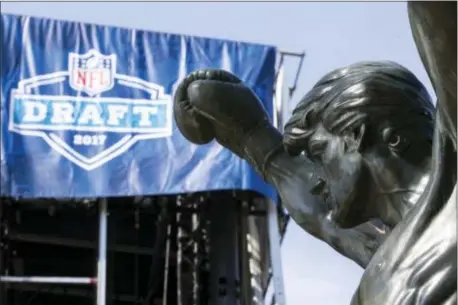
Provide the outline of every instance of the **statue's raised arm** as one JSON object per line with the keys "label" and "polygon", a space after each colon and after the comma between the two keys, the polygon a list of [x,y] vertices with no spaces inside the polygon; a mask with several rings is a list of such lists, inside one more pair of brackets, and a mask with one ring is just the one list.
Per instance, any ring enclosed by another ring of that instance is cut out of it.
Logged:
{"label": "statue's raised arm", "polygon": [[269,182],[275,186],[293,219],[306,231],[327,243],[342,254],[365,267],[389,231],[415,203],[422,191],[428,177],[433,126],[433,106],[425,89],[413,75],[403,67],[391,62],[364,62],[333,71],[320,80],[298,105],[286,127],[286,132],[284,137],[272,126],[262,105],[254,93],[230,73],[220,70],[204,70],[191,73],[180,85],[175,96],[174,107],[175,119],[180,130],[187,139],[198,144],[203,144],[215,139],[221,144],[249,162]]}
{"label": "statue's raised arm", "polygon": [[456,303],[456,163],[456,2],[409,2],[409,16],[416,44],[436,92],[438,99],[436,112],[426,90],[414,75],[403,67],[392,62],[362,62],[333,71],[322,78],[297,106],[282,136],[272,125],[262,105],[254,93],[235,76],[223,70],[203,70],[194,72],[184,79],[178,88],[174,100],[174,113],[177,126],[186,138],[195,144],[204,144],[216,139],[219,143],[250,163],[269,182],[275,186],[293,219],[306,231],[325,242],[344,255],[366,268],[360,285],[352,301],[352,305],[451,305]]}
{"label": "statue's raised arm", "polygon": [[432,1],[430,2],[409,2],[408,7],[409,19],[413,36],[423,63],[431,81],[438,99],[437,108],[442,117],[444,128],[450,136],[456,148],[457,112],[457,6],[457,1],[452,1],[448,2],[442,1]]}

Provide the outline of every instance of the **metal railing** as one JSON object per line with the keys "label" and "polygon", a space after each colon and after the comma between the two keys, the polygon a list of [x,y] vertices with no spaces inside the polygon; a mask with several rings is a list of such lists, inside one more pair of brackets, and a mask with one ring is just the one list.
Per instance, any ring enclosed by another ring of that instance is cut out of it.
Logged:
{"label": "metal railing", "polygon": [[106,279],[107,269],[106,265],[107,255],[107,221],[108,215],[107,200],[102,198],[99,202],[99,229],[98,252],[97,275],[96,277],[56,277],[48,276],[50,277],[36,276],[0,276],[0,283],[22,283],[45,284],[79,285],[96,285],[97,289],[97,305],[106,305]]}

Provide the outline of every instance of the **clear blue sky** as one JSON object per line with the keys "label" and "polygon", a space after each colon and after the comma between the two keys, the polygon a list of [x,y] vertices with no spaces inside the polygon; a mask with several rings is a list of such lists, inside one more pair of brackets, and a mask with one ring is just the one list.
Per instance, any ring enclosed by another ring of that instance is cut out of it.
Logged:
{"label": "clear blue sky", "polygon": [[[306,3],[182,3],[62,3],[1,3],[1,12],[39,16],[176,33],[186,34],[270,44],[286,50],[307,52],[297,93],[296,99],[305,93],[323,75],[333,69],[362,60],[393,60],[411,69],[426,86],[432,94],[431,86],[418,55],[411,35],[407,16],[406,3],[400,2]],[[362,274],[362,269],[352,262],[342,257],[325,244],[313,238],[293,224],[289,227],[282,251],[286,293],[288,305],[348,305]],[[291,79],[293,70],[286,75]],[[292,61],[288,66],[294,66]]]}

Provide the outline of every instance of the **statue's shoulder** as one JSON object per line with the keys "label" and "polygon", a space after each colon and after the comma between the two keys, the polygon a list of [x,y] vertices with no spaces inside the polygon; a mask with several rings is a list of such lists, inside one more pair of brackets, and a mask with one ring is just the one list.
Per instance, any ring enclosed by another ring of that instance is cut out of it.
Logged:
{"label": "statue's shoulder", "polygon": [[452,196],[428,226],[419,232],[409,231],[411,224],[415,219],[406,219],[397,226],[374,256],[364,273],[359,287],[352,301],[352,305],[417,305],[421,304],[430,305],[441,305],[456,304],[457,270],[456,205],[456,187]]}

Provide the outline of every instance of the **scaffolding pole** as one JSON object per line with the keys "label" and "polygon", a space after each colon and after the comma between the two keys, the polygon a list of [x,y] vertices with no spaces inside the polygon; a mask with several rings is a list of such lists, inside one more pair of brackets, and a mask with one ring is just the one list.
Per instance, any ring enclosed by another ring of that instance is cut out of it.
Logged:
{"label": "scaffolding pole", "polygon": [[106,261],[107,253],[107,222],[108,214],[107,203],[107,199],[101,199],[99,203],[100,204],[99,219],[99,236],[97,274],[97,305],[106,305],[106,283],[107,265]]}
{"label": "scaffolding pole", "polygon": [[248,226],[249,204],[247,200],[242,200],[240,203],[238,217],[238,232],[239,262],[239,276],[240,280],[241,300],[241,305],[249,305],[253,304],[252,285],[252,274],[250,268],[250,256],[248,242],[249,230]]}
{"label": "scaffolding pole", "polygon": [[[0,276],[5,273],[6,273],[6,270],[4,262],[6,261],[4,253],[6,248],[4,242],[4,232],[6,232],[6,227],[5,229],[4,224],[7,221],[3,219],[4,213],[4,206],[7,203],[0,199]],[[2,282],[0,277],[0,305],[5,305],[6,303],[6,291],[5,286]]]}
{"label": "scaffolding pole", "polygon": [[285,293],[283,279],[283,274],[281,258],[280,237],[278,222],[277,208],[275,204],[272,200],[266,200],[268,208],[268,228],[269,240],[270,252],[272,271],[272,279],[274,290],[273,300],[274,300],[273,304],[278,305],[286,305]]}

